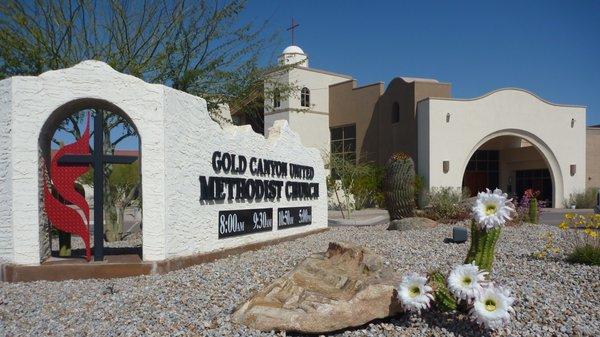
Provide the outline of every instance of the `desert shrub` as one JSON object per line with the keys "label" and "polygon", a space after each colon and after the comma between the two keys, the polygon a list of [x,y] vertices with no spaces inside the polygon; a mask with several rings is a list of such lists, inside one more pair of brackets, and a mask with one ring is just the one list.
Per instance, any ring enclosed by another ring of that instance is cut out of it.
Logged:
{"label": "desert shrub", "polygon": [[572,263],[577,263],[596,266],[600,266],[600,247],[596,246],[588,245],[577,247],[568,255],[568,261]]}
{"label": "desert shrub", "polygon": [[578,210],[579,209],[594,208],[597,204],[597,195],[599,188],[597,187],[591,187],[582,192],[570,194],[569,199],[565,201],[565,207],[569,208],[574,204]]}
{"label": "desert shrub", "polygon": [[571,213],[567,213],[563,222],[559,226],[563,231],[563,238],[570,246],[571,251],[568,255],[568,261],[577,263],[581,263],[593,265],[600,265],[600,214],[578,215]]}
{"label": "desert shrub", "polygon": [[332,195],[335,202],[334,208],[340,210],[344,218],[350,217],[351,212],[355,210],[377,205],[383,197],[381,192],[382,168],[370,163],[345,159],[338,154],[331,154],[326,156],[329,158],[327,165],[331,172],[327,179],[328,195]]}
{"label": "desert shrub", "polygon": [[427,217],[437,221],[450,222],[462,221],[470,218],[471,210],[471,205],[463,201],[469,197],[469,194],[467,190],[459,188],[445,187],[440,187],[438,188],[432,188],[427,195],[427,205],[425,209],[425,214]]}
{"label": "desert shrub", "polygon": [[384,198],[382,190],[382,186],[384,170],[382,166],[370,163],[357,165],[364,165],[359,171],[352,187],[351,192],[354,196],[355,208],[358,210],[370,207],[382,207]]}

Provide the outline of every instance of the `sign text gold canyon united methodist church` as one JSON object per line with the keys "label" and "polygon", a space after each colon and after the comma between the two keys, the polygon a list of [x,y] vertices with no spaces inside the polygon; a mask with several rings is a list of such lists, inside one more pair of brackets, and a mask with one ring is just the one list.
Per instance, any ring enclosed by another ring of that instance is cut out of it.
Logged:
{"label": "sign text gold canyon united methodist church", "polygon": [[[222,173],[234,175],[242,175],[249,171],[251,175],[259,178],[208,176],[200,176],[200,203],[231,201],[245,202],[266,200],[270,201],[279,200],[284,196],[287,200],[297,200],[314,199],[319,197],[319,183],[303,181],[284,181],[271,178],[288,178],[303,180],[314,180],[314,167],[253,157],[248,160],[245,156],[215,151],[212,156],[212,167],[215,173]],[[247,209],[220,211],[218,217],[218,239],[247,234],[269,231],[273,230],[273,208],[261,208],[259,209]],[[312,224],[312,207],[303,207],[277,208],[278,222],[278,229],[308,225]]]}

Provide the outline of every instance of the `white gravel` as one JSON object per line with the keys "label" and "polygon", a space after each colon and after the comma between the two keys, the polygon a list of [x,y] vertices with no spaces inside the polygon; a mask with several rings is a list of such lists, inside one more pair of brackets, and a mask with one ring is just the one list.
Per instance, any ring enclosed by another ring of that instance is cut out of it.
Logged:
{"label": "white gravel", "polygon": [[[327,232],[280,244],[160,276],[136,277],[122,279],[24,283],[18,284],[0,283],[0,335],[63,335],[68,336],[169,335],[244,336],[269,335],[230,323],[230,312],[254,292],[291,269],[298,262],[310,253],[325,250],[329,241],[341,240],[358,243],[369,247],[383,256],[391,266],[403,272],[414,271],[423,273],[438,267],[447,272],[452,265],[463,262],[468,245],[445,244],[442,240],[451,235],[451,226],[442,225],[434,229],[401,232],[385,230],[386,226],[351,228],[334,228]],[[543,234],[547,231],[559,232],[555,227],[538,225],[505,228],[498,245],[493,279],[499,284],[510,287],[517,299],[514,318],[507,328],[497,334],[515,336],[570,336],[575,335],[600,336],[600,267],[573,265],[563,261],[564,255],[542,260],[530,258],[544,246]],[[485,333],[463,315],[455,313],[443,314],[433,311],[420,316],[402,315],[371,324],[367,326],[337,333],[344,336],[479,336]]]}

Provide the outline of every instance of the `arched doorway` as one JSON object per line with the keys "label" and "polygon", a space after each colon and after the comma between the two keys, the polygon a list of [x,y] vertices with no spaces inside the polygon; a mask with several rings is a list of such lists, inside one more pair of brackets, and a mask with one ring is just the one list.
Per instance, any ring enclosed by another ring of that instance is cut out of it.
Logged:
{"label": "arched doorway", "polygon": [[552,165],[554,158],[544,153],[543,144],[525,133],[520,134],[515,132],[503,132],[485,137],[472,152],[463,172],[462,186],[467,188],[473,197],[477,192],[487,189],[499,188],[517,200],[522,196],[526,190],[531,189],[538,194],[537,198],[545,203],[546,207],[553,207],[557,199],[557,184],[561,183]]}
{"label": "arched doorway", "polygon": [[89,260],[93,251],[95,261],[104,260],[104,255],[132,253],[142,256],[142,241],[140,139],[137,129],[131,120],[121,109],[106,101],[93,99],[82,99],[65,104],[52,113],[42,128],[38,141],[40,160],[40,211],[42,259],[51,255],[58,257],[85,257]]}

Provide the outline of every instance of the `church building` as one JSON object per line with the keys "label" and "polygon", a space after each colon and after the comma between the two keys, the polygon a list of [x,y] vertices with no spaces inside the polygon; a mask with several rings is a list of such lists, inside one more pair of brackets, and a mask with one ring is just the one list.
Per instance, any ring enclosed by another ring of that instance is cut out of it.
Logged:
{"label": "church building", "polygon": [[452,98],[451,84],[432,79],[401,77],[392,78],[386,88],[382,82],[359,86],[354,77],[309,67],[309,57],[299,46],[288,46],[281,55],[278,62],[291,68],[273,74],[270,82],[265,84],[265,90],[272,90],[272,83],[280,83],[296,89],[287,95],[265,95],[264,110],[264,131],[268,130],[276,120],[287,120],[291,128],[299,134],[304,145],[317,148],[325,154],[336,153],[349,160],[368,161],[383,165],[393,153],[401,151],[410,155],[415,162],[417,174],[424,178],[425,188],[442,187],[467,187],[472,194],[487,188],[500,188],[513,196],[520,196],[528,187],[540,191],[542,200],[554,207],[563,207],[570,194],[584,191],[588,187],[600,185],[600,127],[586,127],[586,110],[584,106],[560,104],[549,102],[529,91],[517,88],[502,88],[473,99]]}

